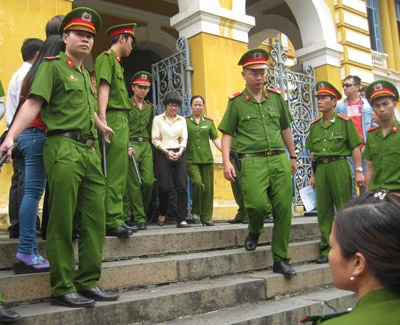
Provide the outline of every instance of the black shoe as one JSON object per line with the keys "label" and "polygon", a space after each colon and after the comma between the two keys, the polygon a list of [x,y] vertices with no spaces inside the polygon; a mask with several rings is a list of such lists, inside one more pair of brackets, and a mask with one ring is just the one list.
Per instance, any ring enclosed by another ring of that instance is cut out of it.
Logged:
{"label": "black shoe", "polygon": [[128,237],[134,233],[130,231],[122,226],[116,226],[118,227],[111,228],[106,230],[106,236],[112,236],[121,238],[124,237]]}
{"label": "black shoe", "polygon": [[317,264],[324,264],[329,262],[328,257],[326,256],[321,255],[316,261]]}
{"label": "black shoe", "polygon": [[271,216],[269,216],[265,218],[264,223],[273,223],[274,221],[273,217]]}
{"label": "black shoe", "polygon": [[128,219],[125,223],[126,225],[130,227],[134,227],[136,224],[134,220],[130,219],[129,221]]}
{"label": "black shoe", "polygon": [[246,238],[245,241],[244,245],[246,250],[248,251],[252,251],[255,250],[258,244],[259,234],[254,234],[250,232],[249,233]]}
{"label": "black shoe", "polygon": [[138,230],[146,230],[147,229],[147,225],[145,223],[141,223],[137,226]]}
{"label": "black shoe", "polygon": [[228,223],[233,224],[237,224],[242,223],[242,220],[238,219],[234,218],[236,219],[229,220]]}
{"label": "black shoe", "polygon": [[13,231],[9,231],[9,237],[10,239],[15,238],[19,238],[19,232]]}
{"label": "black shoe", "polygon": [[278,261],[280,262],[275,261],[273,265],[273,272],[282,274],[286,277],[292,277],[297,276],[297,273],[291,266],[288,262],[289,261]]}
{"label": "black shoe", "polygon": [[89,307],[94,306],[95,302],[93,299],[88,299],[76,292],[57,296],[52,296],[51,299],[51,304],[54,305],[58,305],[68,307]]}
{"label": "black shoe", "polygon": [[133,233],[137,232],[137,229],[133,227],[126,225],[128,224],[123,224],[122,227],[123,227],[129,231],[131,231]]}
{"label": "black shoe", "polygon": [[20,317],[20,315],[16,312],[11,309],[7,306],[2,303],[0,303],[0,320],[1,324],[2,322],[6,323],[13,322],[19,319]]}
{"label": "black shoe", "polygon": [[214,226],[214,223],[212,222],[203,222],[202,220],[202,225],[205,226]]}
{"label": "black shoe", "polygon": [[245,219],[244,219],[240,222],[243,224],[248,224],[249,222],[247,218]]}
{"label": "black shoe", "polygon": [[97,287],[93,288],[92,289],[79,291],[79,294],[87,298],[92,299],[96,301],[113,301],[118,300],[119,296],[120,295],[114,294],[108,294],[104,292],[101,288]]}

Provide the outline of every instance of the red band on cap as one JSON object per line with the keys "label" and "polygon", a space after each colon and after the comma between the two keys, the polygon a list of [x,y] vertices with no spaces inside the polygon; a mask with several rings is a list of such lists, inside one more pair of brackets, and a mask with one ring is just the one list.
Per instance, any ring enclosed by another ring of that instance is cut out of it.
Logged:
{"label": "red band on cap", "polygon": [[332,89],[330,88],[319,88],[317,92],[317,96],[320,95],[328,94],[329,95],[333,95],[337,100],[340,97],[339,94]]}
{"label": "red band on cap", "polygon": [[124,34],[126,33],[132,35],[130,36],[134,36],[134,29],[132,28],[122,27],[124,28],[119,28],[114,30],[110,32],[110,38],[112,38],[117,35]]}
{"label": "red band on cap", "polygon": [[150,85],[150,83],[149,79],[144,79],[139,77],[139,78],[134,79],[133,84],[143,84]]}
{"label": "red band on cap", "polygon": [[387,88],[381,88],[372,92],[370,98],[371,100],[377,97],[387,96],[391,96],[396,97],[394,92],[391,89]]}
{"label": "red band on cap", "polygon": [[71,20],[65,25],[64,31],[73,27],[74,26],[82,26],[87,28],[95,34],[96,34],[96,30],[94,25],[93,22],[81,19],[82,18],[75,18]]}
{"label": "red band on cap", "polygon": [[242,66],[245,67],[249,65],[256,64],[267,64],[267,58],[262,56],[263,57],[257,58],[252,57],[247,59],[243,61]]}

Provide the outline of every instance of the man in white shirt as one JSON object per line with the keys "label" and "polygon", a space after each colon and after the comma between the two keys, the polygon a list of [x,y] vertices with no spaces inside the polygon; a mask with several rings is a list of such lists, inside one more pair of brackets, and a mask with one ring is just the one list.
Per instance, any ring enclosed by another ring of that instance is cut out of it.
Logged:
{"label": "man in white shirt", "polygon": [[[22,57],[24,61],[22,65],[14,74],[11,79],[8,87],[6,103],[6,125],[9,129],[18,106],[20,92],[23,80],[37,57],[43,45],[43,41],[36,38],[28,38],[23,43],[21,50]],[[11,185],[9,195],[9,214],[11,226],[9,228],[9,238],[19,238],[19,211],[20,205],[23,195],[23,185],[22,172],[23,156],[17,147],[13,152],[13,167],[14,173],[11,180]]]}

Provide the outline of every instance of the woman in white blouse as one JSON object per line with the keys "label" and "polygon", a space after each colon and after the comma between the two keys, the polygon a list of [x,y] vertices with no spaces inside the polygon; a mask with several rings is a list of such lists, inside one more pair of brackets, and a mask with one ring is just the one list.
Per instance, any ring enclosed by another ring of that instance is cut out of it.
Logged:
{"label": "woman in white blouse", "polygon": [[177,204],[176,220],[178,228],[187,228],[191,226],[186,221],[188,214],[188,209],[187,178],[188,178],[186,161],[184,152],[186,147],[188,135],[185,118],[177,114],[182,103],[182,97],[175,91],[170,91],[164,96],[163,103],[166,112],[154,117],[152,127],[152,142],[157,150],[155,161],[156,173],[159,184],[159,211],[158,224],[162,227],[165,223],[169,197],[171,186],[170,181],[175,182],[173,187],[176,192]]}

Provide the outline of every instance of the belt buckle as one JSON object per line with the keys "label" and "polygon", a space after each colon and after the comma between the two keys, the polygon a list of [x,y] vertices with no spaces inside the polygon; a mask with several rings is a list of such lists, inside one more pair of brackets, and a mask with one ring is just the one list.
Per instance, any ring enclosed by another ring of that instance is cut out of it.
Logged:
{"label": "belt buckle", "polygon": [[325,164],[329,163],[329,159],[327,158],[323,158],[322,161],[323,164]]}
{"label": "belt buckle", "polygon": [[85,146],[89,147],[93,147],[94,142],[95,141],[91,139],[87,139],[85,143],[84,142]]}
{"label": "belt buckle", "polygon": [[143,142],[144,138],[143,140],[143,137],[138,137],[137,140],[139,142]]}
{"label": "belt buckle", "polygon": [[272,151],[266,151],[265,154],[267,156],[272,156]]}

